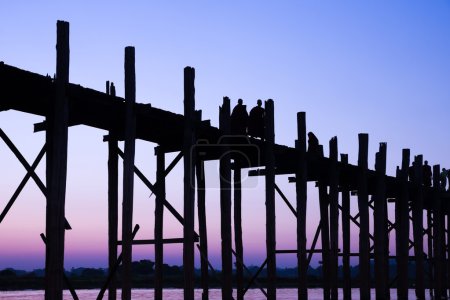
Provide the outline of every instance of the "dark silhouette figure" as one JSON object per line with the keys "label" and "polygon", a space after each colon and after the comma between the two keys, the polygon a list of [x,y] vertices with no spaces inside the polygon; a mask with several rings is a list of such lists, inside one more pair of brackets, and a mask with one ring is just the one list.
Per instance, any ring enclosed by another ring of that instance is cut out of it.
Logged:
{"label": "dark silhouette figure", "polygon": [[440,174],[440,178],[441,188],[442,190],[446,190],[447,179],[448,173],[446,169],[444,168],[443,168],[441,173]]}
{"label": "dark silhouette figure", "polygon": [[318,156],[320,151],[319,142],[317,137],[312,132],[308,132],[308,153],[310,153],[314,155],[314,156]]}
{"label": "dark silhouette figure", "polygon": [[242,99],[238,99],[238,104],[232,110],[230,123],[231,121],[231,134],[236,135],[246,135],[247,133],[247,129],[248,121],[249,117],[246,109],[246,105],[243,105],[243,101]]}
{"label": "dark silhouette figure", "polygon": [[448,169],[447,171],[447,176],[449,184],[449,186],[448,190],[450,191],[450,172]]}
{"label": "dark silhouette figure", "polygon": [[263,107],[262,109],[262,102],[259,98],[256,104],[258,105],[253,108],[252,108],[249,115],[248,124],[248,134],[252,137],[258,137],[264,140],[264,125],[265,111]]}
{"label": "dark silhouette figure", "polygon": [[432,170],[430,165],[428,165],[428,161],[426,159],[423,166],[423,182],[424,186],[431,187],[432,181]]}
{"label": "dark silhouette figure", "polygon": [[409,181],[414,182],[415,180],[415,161],[413,161],[411,166],[408,169],[408,171]]}

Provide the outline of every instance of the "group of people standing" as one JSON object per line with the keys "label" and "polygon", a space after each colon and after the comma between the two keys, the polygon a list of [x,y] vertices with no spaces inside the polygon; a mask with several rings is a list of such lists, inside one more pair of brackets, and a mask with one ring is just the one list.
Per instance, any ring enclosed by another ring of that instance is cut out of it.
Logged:
{"label": "group of people standing", "polygon": [[[423,177],[422,182],[424,186],[431,187],[432,185],[432,176],[433,178],[432,169],[430,165],[429,165],[427,160],[424,161],[422,176]],[[446,189],[447,191],[447,181],[449,181],[450,183],[450,172],[444,168],[443,168],[439,175],[439,180],[441,189],[445,191]],[[409,179],[410,181],[414,181],[415,174],[414,167],[414,161],[413,164],[409,169]]]}
{"label": "group of people standing", "polygon": [[247,113],[246,105],[244,105],[242,99],[238,99],[238,103],[233,109],[230,122],[231,128],[231,134],[236,135],[247,135],[264,140],[265,115],[265,111],[262,106],[262,102],[259,98],[257,101],[257,106],[253,107],[250,111],[250,113]]}

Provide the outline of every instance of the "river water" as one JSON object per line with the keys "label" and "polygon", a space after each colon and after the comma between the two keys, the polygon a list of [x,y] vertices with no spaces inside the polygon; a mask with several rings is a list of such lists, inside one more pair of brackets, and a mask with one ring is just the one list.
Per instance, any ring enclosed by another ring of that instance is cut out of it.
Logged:
{"label": "river water", "polygon": [[[30,290],[28,291],[0,291],[0,299],[17,300],[40,300],[44,299],[44,290]],[[132,299],[134,300],[153,299],[153,289],[132,289]],[[293,299],[297,299],[297,289],[277,289],[277,299],[289,300]],[[164,299],[177,300],[183,300],[183,289],[165,289],[163,292]],[[76,290],[77,294],[80,300],[87,300],[96,299],[99,292],[99,290],[94,289],[92,290]],[[258,289],[249,289],[245,295],[245,299],[254,300],[265,299],[264,294]],[[309,289],[308,292],[309,300],[319,300],[323,298],[323,293],[321,289]],[[221,293],[220,289],[210,289],[210,300],[221,300]],[[359,289],[352,289],[352,299],[359,299]],[[69,291],[64,291],[64,300],[71,300],[72,298]],[[195,292],[195,299],[201,299],[201,290],[197,289]],[[393,300],[397,299],[396,294],[396,290],[392,289],[391,292],[391,299]],[[409,290],[409,299],[415,299],[414,290]],[[342,299],[342,290],[339,290],[339,299]],[[375,299],[375,291],[372,289],[372,299]],[[119,289],[117,299],[120,299],[120,291]],[[427,299],[431,299],[427,290]],[[107,299],[107,293],[106,293],[103,299]]]}

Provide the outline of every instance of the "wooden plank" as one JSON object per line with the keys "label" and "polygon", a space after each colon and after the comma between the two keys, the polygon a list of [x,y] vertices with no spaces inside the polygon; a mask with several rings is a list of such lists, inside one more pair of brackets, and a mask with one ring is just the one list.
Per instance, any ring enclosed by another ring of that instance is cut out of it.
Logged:
{"label": "wooden plank", "polygon": [[233,183],[234,199],[234,223],[235,241],[236,263],[236,288],[237,300],[244,300],[244,277],[243,270],[244,272],[243,259],[243,252],[242,229],[242,225],[241,214],[242,216],[241,205],[242,196],[241,189],[241,169],[238,167],[234,167],[234,179]]}
{"label": "wooden plank", "polygon": [[66,85],[69,81],[69,22],[57,21],[57,43],[56,47],[57,51],[56,74],[55,82],[56,88],[56,93],[54,97],[46,119],[48,126],[46,133],[47,154],[46,177],[47,181],[46,232],[47,241],[46,245],[45,282],[45,299],[62,299],[64,264],[65,213],[65,200],[67,168],[68,113],[68,101],[65,95]]}
{"label": "wooden plank", "polygon": [[204,166],[204,162],[200,160],[197,160],[196,172],[197,184],[198,210],[199,230],[200,238],[200,242],[199,249],[201,253],[201,278],[202,296],[202,300],[209,300],[209,283],[208,260],[208,247],[207,230],[206,207],[205,173]]}
{"label": "wooden plank", "polygon": [[267,262],[267,292],[269,300],[276,300],[276,232],[275,209],[275,159],[273,150],[274,150],[275,139],[274,126],[274,103],[272,99],[268,99],[265,103],[265,158],[266,174],[265,178],[266,194],[266,248],[268,261]]}
{"label": "wooden plank", "polygon": [[410,161],[410,149],[403,149],[402,154],[402,166],[397,173],[397,178],[399,182],[398,193],[395,205],[396,240],[396,255],[398,279],[397,288],[397,299],[408,299],[408,263],[409,249],[408,245],[409,237],[409,205],[408,172]]}
{"label": "wooden plank", "polygon": [[163,294],[163,224],[164,202],[166,195],[165,166],[165,153],[156,146],[155,151],[157,161],[156,165],[157,191],[155,203],[155,227],[154,229],[155,245],[155,299],[162,300]]}
{"label": "wooden plank", "polygon": [[442,252],[442,209],[439,184],[440,165],[433,165],[433,208],[432,206],[433,213],[433,254],[434,284],[434,293],[435,299],[446,299],[446,291],[444,290],[443,277],[443,268],[445,264],[444,256]]}
{"label": "wooden plank", "polygon": [[135,63],[135,48],[129,46],[125,48],[125,101],[125,131],[123,169],[123,192],[122,215],[122,238],[123,242],[122,249],[123,258],[122,267],[122,300],[131,300],[131,282],[132,272],[131,268],[132,258],[132,233],[133,211],[134,170],[135,148],[136,120],[134,106],[136,98]]}
{"label": "wooden plank", "polygon": [[[230,156],[224,153],[220,160],[219,172],[220,174],[220,197],[221,219],[221,235],[222,245],[221,249],[222,253],[222,299],[232,299],[232,255],[231,218],[231,167]],[[230,100],[228,97],[224,97],[222,106],[220,109],[220,128],[225,136],[230,133]],[[228,148],[226,144],[224,144],[224,152],[226,153]]]}
{"label": "wooden plank", "polygon": [[339,177],[337,168],[338,158],[338,146],[337,137],[333,137],[329,143],[329,147],[330,151],[329,156],[330,159],[329,174],[330,179],[329,184],[329,197],[330,231],[330,293],[331,299],[338,300],[338,252],[339,216],[338,200],[339,194],[338,187]]}
{"label": "wooden plank", "polygon": [[195,89],[194,85],[195,75],[195,69],[190,67],[184,67],[184,114],[185,118],[184,129],[183,150],[184,158],[184,220],[183,235],[184,239],[183,248],[183,262],[184,284],[184,299],[189,300],[194,299],[194,238],[195,199],[195,158],[191,150],[195,140],[195,129],[193,123],[195,119]]}
{"label": "wooden plank", "polygon": [[360,295],[360,299],[370,299],[370,265],[369,222],[368,191],[367,183],[368,163],[368,134],[358,134],[359,142],[358,165],[359,169],[358,184],[358,206],[360,218],[359,248],[359,267]]}
{"label": "wooden plank", "polygon": [[414,164],[414,192],[412,202],[413,231],[414,239],[414,253],[416,261],[416,278],[415,287],[416,297],[419,299],[425,299],[424,276],[424,270],[423,233],[422,235],[423,227],[423,188],[421,184],[422,180],[422,163],[423,159],[421,154],[415,157]]}
{"label": "wooden plank", "polygon": [[434,277],[434,264],[433,241],[433,209],[428,209],[426,210],[427,222],[427,227],[425,231],[424,232],[427,236],[427,264],[428,268],[429,286],[428,290],[429,292],[430,298],[433,299],[434,297],[434,288],[433,288],[435,284]]}
{"label": "wooden plank", "polygon": [[[118,142],[114,133],[110,131],[109,133],[108,148],[108,269],[112,270],[117,260],[117,250],[118,228],[118,152],[117,154]],[[108,287],[108,300],[116,300],[117,296],[117,279],[114,273],[111,277],[110,283]],[[115,89],[112,83],[112,89],[108,81],[107,83],[107,92],[113,96],[115,96]]]}
{"label": "wooden plank", "polygon": [[390,299],[389,286],[388,243],[387,212],[386,189],[385,177],[386,173],[386,143],[380,143],[379,150],[376,155],[375,170],[377,175],[376,182],[376,192],[374,196],[374,235],[375,276],[376,298],[379,299]]}
{"label": "wooden plank", "polygon": [[297,138],[295,145],[298,156],[298,164],[296,170],[296,202],[297,212],[296,210],[297,218],[297,248],[299,252],[297,257],[298,275],[298,299],[308,299],[307,280],[307,274],[308,264],[306,248],[306,225],[307,203],[307,169],[306,146],[306,116],[305,112],[297,112]]}
{"label": "wooden plank", "polygon": [[330,253],[329,230],[329,218],[328,209],[329,203],[327,190],[327,186],[319,180],[318,184],[319,194],[319,200],[321,227],[321,232],[322,254],[322,264],[323,286],[323,299],[327,300],[331,298],[330,291],[330,269],[329,265],[330,261]]}
{"label": "wooden plank", "polygon": [[[342,208],[342,228],[343,250],[342,254],[343,282],[343,300],[351,300],[351,282],[350,259],[350,193],[349,188],[347,182],[344,182],[341,186]],[[341,154],[341,161],[344,166],[348,164],[348,154]]]}

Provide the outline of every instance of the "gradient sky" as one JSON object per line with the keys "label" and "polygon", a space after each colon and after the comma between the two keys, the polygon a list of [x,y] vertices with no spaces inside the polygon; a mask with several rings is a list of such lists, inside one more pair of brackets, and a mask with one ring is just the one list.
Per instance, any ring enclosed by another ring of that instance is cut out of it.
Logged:
{"label": "gradient sky", "polygon": [[[106,79],[114,82],[119,96],[123,96],[123,68],[124,46],[136,46],[137,101],[179,113],[183,112],[183,67],[196,67],[196,107],[203,110],[203,117],[218,126],[218,108],[224,96],[230,96],[233,105],[239,97],[251,108],[258,98],[275,100],[276,143],[293,146],[296,135],[296,111],[307,111],[307,129],[315,132],[328,155],[328,139],[338,135],[339,152],[348,153],[350,162],[357,164],[357,133],[369,133],[369,165],[372,169],[379,142],[387,142],[388,174],[392,175],[401,161],[401,148],[411,148],[412,155],[422,154],[431,163],[450,168],[450,54],[450,2],[443,0],[429,1],[403,0],[363,1],[228,1],[224,3],[209,1],[134,1],[130,4],[120,1],[27,1],[7,1],[0,5],[0,61],[43,75],[55,73],[56,20],[70,21],[70,82],[103,91]],[[66,215],[74,230],[66,232],[66,268],[81,266],[105,267],[107,262],[107,145],[101,141],[104,131],[78,126],[69,129],[69,147]],[[45,232],[45,199],[31,180],[0,227],[0,269],[7,267],[30,269],[44,267],[44,247],[38,233]],[[244,250],[246,264],[259,264],[265,259],[264,178],[245,178],[243,202]],[[7,111],[0,114],[0,125],[31,164],[44,142],[44,133],[33,133],[33,125],[43,118]],[[220,224],[217,164],[210,161],[207,165],[207,200],[210,255],[215,266],[220,266]],[[0,188],[0,209],[4,207],[26,172],[4,144],[0,142],[0,162],[3,172]],[[153,238],[154,197],[136,177],[134,223],[140,223],[139,239]],[[282,201],[277,197],[277,249],[295,248],[295,219]],[[137,141],[136,163],[153,182],[155,177],[154,144]],[[167,178],[167,199],[182,213],[182,163]],[[308,194],[308,245],[318,223],[317,191],[311,182]],[[182,229],[172,216],[165,213],[164,237],[182,237]],[[166,246],[165,263],[182,264],[182,245]],[[154,259],[153,246],[134,246],[134,259]],[[295,187],[287,182],[287,176],[279,176],[276,181],[291,201],[295,201]],[[295,255],[278,255],[278,266],[295,266]],[[44,181],[45,164],[41,163],[37,171]],[[357,240],[358,232],[352,228],[353,241]],[[314,266],[321,257],[315,256]],[[357,211],[353,200],[352,211]]]}

